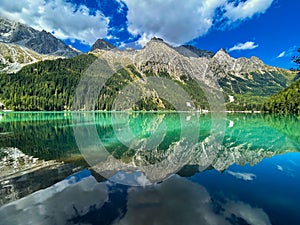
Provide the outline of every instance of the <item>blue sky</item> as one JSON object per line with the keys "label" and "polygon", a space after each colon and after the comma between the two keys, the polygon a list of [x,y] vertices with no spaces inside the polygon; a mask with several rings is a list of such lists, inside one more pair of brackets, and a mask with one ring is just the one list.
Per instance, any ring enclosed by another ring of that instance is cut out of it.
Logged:
{"label": "blue sky", "polygon": [[22,22],[39,30],[44,29],[62,40],[66,43],[84,52],[88,51],[97,38],[103,38],[121,48],[131,47],[138,48],[142,46],[153,36],[161,37],[167,42],[173,45],[191,44],[199,48],[216,52],[221,48],[225,48],[232,57],[244,57],[258,56],[267,64],[288,69],[292,67],[291,57],[297,54],[297,50],[300,46],[300,31],[297,19],[300,7],[300,1],[292,0],[169,0],[79,0],[26,0],[20,1],[2,0],[0,4],[0,15]]}

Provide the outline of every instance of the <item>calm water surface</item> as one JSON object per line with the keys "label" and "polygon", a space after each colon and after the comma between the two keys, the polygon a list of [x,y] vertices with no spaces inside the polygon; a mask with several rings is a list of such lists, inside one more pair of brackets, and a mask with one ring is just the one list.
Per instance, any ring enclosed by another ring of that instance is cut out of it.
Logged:
{"label": "calm water surface", "polygon": [[139,224],[213,224],[256,224],[300,225],[299,207],[300,203],[300,118],[247,114],[229,114],[219,122],[212,121],[211,116],[192,113],[93,113],[89,112],[75,113],[68,112],[46,113],[0,113],[0,224],[126,224],[130,225]]}

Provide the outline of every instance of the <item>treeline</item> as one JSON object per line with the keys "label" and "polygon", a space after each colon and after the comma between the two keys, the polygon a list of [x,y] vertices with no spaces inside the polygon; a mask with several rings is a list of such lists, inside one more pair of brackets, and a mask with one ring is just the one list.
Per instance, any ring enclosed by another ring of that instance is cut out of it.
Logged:
{"label": "treeline", "polygon": [[[73,102],[75,91],[83,74],[97,58],[93,55],[88,54],[84,54],[70,59],[59,59],[51,61],[44,61],[26,66],[16,73],[12,74],[0,74],[0,102],[4,103],[6,109],[18,111],[52,111],[71,110]],[[107,80],[103,79],[100,74],[96,74],[98,77],[88,80],[86,85],[80,86],[82,95],[79,104],[79,109],[90,110],[112,110],[114,102],[118,95],[123,95],[123,88],[127,85],[139,79],[145,80],[150,76],[155,76],[164,77],[172,80],[186,92],[193,102],[196,108],[200,109],[209,109],[209,105],[203,91],[194,80],[186,76],[182,76],[180,81],[172,78],[168,72],[162,71],[155,73],[151,71],[145,71],[143,75],[133,65],[122,68]],[[173,102],[169,102],[158,95],[155,90],[149,89],[141,82],[135,83],[142,91],[145,95],[131,107],[135,110],[174,110]],[[181,99],[176,90],[172,90],[174,95],[172,100],[177,101]],[[101,90],[97,87],[102,83],[101,78],[105,84]],[[84,97],[89,98],[89,96],[96,96],[96,99],[84,99]]]}
{"label": "treeline", "polygon": [[300,114],[300,79],[299,79],[285,89],[281,91],[273,96],[267,101],[263,104],[262,110],[265,112],[281,114]]}
{"label": "treeline", "polygon": [[10,109],[18,111],[34,111],[45,110],[49,111],[58,110],[70,109],[72,104],[73,97],[75,89],[80,79],[82,74],[96,58],[94,55],[81,55],[70,59],[60,59],[49,61],[44,61],[26,66],[16,73],[10,74],[0,74],[0,101],[3,102],[7,109]]}

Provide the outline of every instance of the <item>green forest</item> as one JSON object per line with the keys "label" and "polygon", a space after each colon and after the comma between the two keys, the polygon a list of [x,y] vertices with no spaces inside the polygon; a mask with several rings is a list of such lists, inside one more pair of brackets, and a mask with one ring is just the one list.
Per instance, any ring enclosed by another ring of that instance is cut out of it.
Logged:
{"label": "green forest", "polygon": [[[294,81],[290,86],[280,91],[265,102],[262,107],[262,111],[270,113],[281,114],[300,114],[300,72],[295,76]],[[296,67],[291,70],[300,71],[300,56],[295,56],[292,58],[293,62],[298,66]],[[298,50],[299,54],[300,52],[300,47]]]}
{"label": "green forest", "polygon": [[287,88],[281,91],[273,96],[264,103],[262,110],[265,112],[275,113],[284,114],[300,114],[300,81],[299,79],[296,81],[291,85]]}
{"label": "green forest", "polygon": [[[71,110],[76,89],[83,74],[98,57],[91,54],[83,54],[69,59],[48,60],[25,66],[17,73],[6,74],[4,73],[0,74],[0,102],[4,104],[7,109],[18,111],[52,111]],[[175,110],[174,103],[179,102],[181,98],[180,93],[175,90],[169,90],[173,93],[172,102],[160,97],[156,91],[148,87],[145,81],[151,76],[170,79],[180,88],[188,94],[196,109],[209,109],[209,105],[204,93],[197,83],[197,82],[187,76],[183,75],[179,79],[175,79],[166,71],[158,71],[156,74],[151,71],[143,71],[143,75],[133,64],[121,69],[108,79],[101,90],[97,90],[97,87],[81,90],[87,96],[93,92],[97,93],[97,98],[93,104],[80,103],[78,109],[83,110],[112,110],[114,102],[118,95],[123,94],[123,88],[130,84],[134,83],[144,93],[148,92],[129,108],[133,110]],[[288,75],[276,73],[271,71],[269,75],[274,78],[272,81],[268,80],[268,76],[254,73],[248,74],[253,78],[249,80],[245,80],[235,77],[237,82],[230,82],[227,77],[220,80],[220,84],[224,91],[224,96],[227,103],[226,106],[228,110],[238,111],[249,110],[260,110],[271,113],[290,114],[300,114],[300,85],[299,74],[294,78],[294,82],[288,87],[284,89],[288,84],[289,80]],[[229,102],[228,94],[234,96],[234,102]],[[295,63],[299,64],[300,60],[298,56],[293,58]],[[138,80],[143,82],[133,83]],[[88,87],[93,86],[89,82]]]}
{"label": "green forest", "polygon": [[71,107],[74,91],[79,81],[82,74],[96,58],[94,55],[82,55],[69,59],[58,59],[53,61],[47,60],[23,67],[19,72],[10,74],[0,74],[0,101],[3,102],[7,109],[18,111],[38,111],[45,110],[49,111],[69,109]]}
{"label": "green forest", "polygon": [[[43,61],[23,67],[19,72],[10,74],[0,74],[0,102],[4,103],[6,109],[17,111],[52,111],[71,110],[75,91],[83,74],[96,59],[95,55],[89,54],[85,54],[69,59],[60,59]],[[106,82],[103,88],[98,93],[98,98],[94,104],[86,105],[82,104],[80,109],[87,110],[111,110],[115,99],[122,89],[122,88],[138,79],[146,79],[146,77],[155,76],[173,79],[166,71],[160,71],[156,74],[146,70],[142,76],[134,66],[129,65],[125,68],[120,69],[110,78]],[[192,101],[197,108],[208,109],[209,105],[202,90],[195,81],[183,75],[180,80],[172,80],[179,86],[190,96]],[[148,96],[144,96],[131,107],[135,110],[174,110],[172,103],[159,97],[153,90],[147,90],[151,94]],[[90,92],[97,91],[95,87],[87,89],[85,93],[89,96]],[[145,91],[145,87],[140,84],[140,88]],[[172,98],[176,101],[180,96]],[[175,97],[177,92],[173,90]],[[88,84],[90,88],[93,84]]]}

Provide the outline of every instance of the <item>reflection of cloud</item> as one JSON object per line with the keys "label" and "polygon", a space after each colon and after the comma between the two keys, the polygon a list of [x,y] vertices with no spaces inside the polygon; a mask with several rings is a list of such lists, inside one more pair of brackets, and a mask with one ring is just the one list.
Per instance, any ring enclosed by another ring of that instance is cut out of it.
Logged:
{"label": "reflection of cloud", "polygon": [[[282,172],[286,175],[291,177],[295,177],[295,169],[294,169],[287,165],[283,166],[279,165],[276,165],[277,169],[278,170]],[[293,164],[294,166],[296,165],[294,164]]]}
{"label": "reflection of cloud", "polygon": [[245,181],[252,181],[256,176],[256,175],[251,173],[247,173],[235,172],[228,170],[227,173],[237,178],[237,179],[241,179]]}
{"label": "reflection of cloud", "polygon": [[248,224],[253,225],[266,225],[271,224],[269,219],[267,215],[262,209],[258,208],[254,208],[249,205],[242,202],[236,202],[230,201],[223,206],[227,215],[230,216],[231,214],[244,219]]}
{"label": "reflection of cloud", "polygon": [[283,167],[279,165],[277,165],[277,169],[280,171],[283,171]]}
{"label": "reflection of cloud", "polygon": [[1,207],[0,210],[0,224],[44,224],[48,225],[57,224],[66,224],[68,220],[76,216],[80,216],[84,215],[89,211],[91,207],[100,208],[108,199],[107,188],[104,183],[98,183],[94,177],[90,176],[77,183],[76,177],[72,177],[68,180],[64,180],[46,189],[37,192],[14,202]]}
{"label": "reflection of cloud", "polygon": [[[213,225],[226,225],[230,224],[228,219],[233,215],[241,218],[250,224],[257,225],[270,224],[267,214],[262,209],[256,208],[252,208],[250,205],[240,202],[229,201],[226,203],[212,203],[211,197],[205,188],[186,179],[175,176],[162,183],[153,186],[129,188],[128,193],[127,212],[121,219],[117,219],[114,223],[114,225],[130,225],[141,224],[146,225],[154,224],[159,225],[161,224],[166,225],[170,224],[175,225],[190,224]],[[215,204],[219,204],[220,210],[214,210],[216,206]],[[221,211],[219,215],[216,211]]]}

